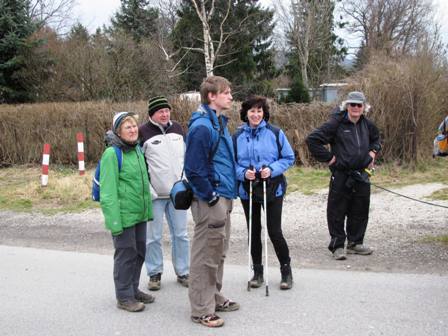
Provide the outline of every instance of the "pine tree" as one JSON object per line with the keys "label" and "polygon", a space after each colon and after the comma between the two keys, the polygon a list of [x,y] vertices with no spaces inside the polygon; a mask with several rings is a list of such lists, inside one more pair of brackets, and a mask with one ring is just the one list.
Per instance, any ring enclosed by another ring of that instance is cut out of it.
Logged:
{"label": "pine tree", "polygon": [[125,33],[132,36],[135,41],[139,42],[143,39],[153,36],[157,31],[157,22],[159,15],[158,10],[149,6],[150,1],[146,0],[121,0],[121,5],[120,10],[116,13],[114,18],[112,18],[112,28],[115,30],[120,30]]}
{"label": "pine tree", "polygon": [[0,5],[0,103],[17,103],[31,100],[31,93],[27,90],[24,77],[26,69],[26,57],[33,48],[37,46],[37,42],[31,40],[30,37],[35,31],[35,26],[28,15],[27,5],[29,1],[21,0],[1,0]]}

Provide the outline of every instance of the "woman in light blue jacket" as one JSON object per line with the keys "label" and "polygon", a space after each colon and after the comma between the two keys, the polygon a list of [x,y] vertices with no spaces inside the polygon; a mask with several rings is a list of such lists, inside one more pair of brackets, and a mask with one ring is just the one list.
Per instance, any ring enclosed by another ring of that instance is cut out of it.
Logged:
{"label": "woman in light blue jacket", "polygon": [[[244,123],[233,136],[234,149],[236,160],[236,172],[239,183],[238,191],[244,210],[247,224],[249,220],[249,184],[252,180],[253,190],[252,215],[251,254],[254,272],[250,285],[255,288],[260,287],[264,281],[262,259],[261,224],[261,211],[264,196],[267,200],[267,223],[268,233],[280,263],[281,275],[280,289],[292,289],[292,276],[290,262],[289,249],[281,229],[281,221],[283,198],[286,191],[286,180],[283,173],[294,164],[294,153],[283,131],[269,123],[269,106],[265,97],[258,96],[251,96],[242,103],[240,114],[241,119]],[[267,180],[267,191],[265,197],[263,193],[262,180]]]}

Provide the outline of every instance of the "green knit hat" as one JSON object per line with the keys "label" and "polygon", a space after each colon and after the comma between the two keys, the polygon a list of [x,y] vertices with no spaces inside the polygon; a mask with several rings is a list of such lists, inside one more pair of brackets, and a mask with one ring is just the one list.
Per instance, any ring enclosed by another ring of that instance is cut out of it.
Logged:
{"label": "green knit hat", "polygon": [[167,100],[164,96],[158,96],[150,99],[148,105],[148,113],[150,117],[157,111],[163,108],[169,108],[170,110],[172,109]]}

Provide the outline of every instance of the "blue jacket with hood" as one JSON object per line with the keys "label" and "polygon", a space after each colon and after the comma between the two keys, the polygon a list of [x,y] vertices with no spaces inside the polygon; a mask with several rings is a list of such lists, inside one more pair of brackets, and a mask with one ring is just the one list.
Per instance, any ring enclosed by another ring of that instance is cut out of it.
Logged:
{"label": "blue jacket with hood", "polygon": [[[243,124],[234,135],[233,140],[236,151],[236,172],[238,181],[244,182],[245,178],[245,173],[248,168],[252,166],[259,172],[264,165],[270,168],[272,177],[278,176],[284,173],[288,168],[294,164],[295,158],[294,153],[283,131],[279,128],[278,138],[279,144],[277,144],[277,137],[273,130],[273,127],[268,127],[266,121],[262,120],[260,124],[255,128],[251,128],[248,123]],[[246,200],[250,198],[240,182],[238,190],[239,197]],[[285,191],[281,183],[276,192],[277,197],[284,195]]]}
{"label": "blue jacket with hood", "polygon": [[[213,199],[215,194],[228,199],[232,199],[236,198],[237,184],[235,173],[235,166],[232,140],[227,127],[228,118],[222,115],[218,118],[215,111],[211,109],[208,105],[202,104],[197,111],[193,113],[188,125],[189,129],[187,134],[185,160],[184,167],[186,176],[189,181],[195,196],[202,200],[207,202]],[[210,161],[210,155],[218,142],[216,153]]]}

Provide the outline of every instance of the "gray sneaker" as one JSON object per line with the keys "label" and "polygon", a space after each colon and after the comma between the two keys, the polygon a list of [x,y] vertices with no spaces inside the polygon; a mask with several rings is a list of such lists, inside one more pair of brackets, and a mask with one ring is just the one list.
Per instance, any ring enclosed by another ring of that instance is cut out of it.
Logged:
{"label": "gray sneaker", "polygon": [[161,273],[159,273],[152,276],[150,276],[150,279],[148,284],[148,288],[149,290],[154,291],[160,290],[161,286]]}
{"label": "gray sneaker", "polygon": [[373,250],[370,248],[361,244],[356,244],[358,245],[351,245],[347,246],[347,253],[350,254],[368,255],[372,254]]}
{"label": "gray sneaker", "polygon": [[336,260],[344,260],[346,259],[346,255],[344,249],[345,248],[337,248],[333,253],[333,258]]}

